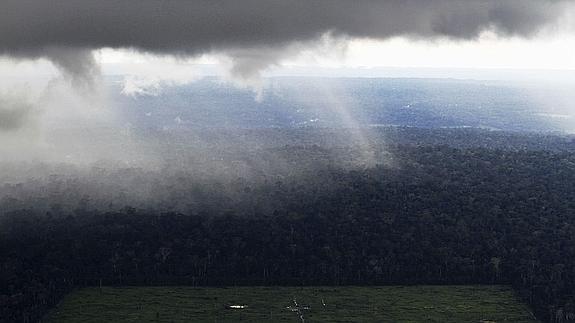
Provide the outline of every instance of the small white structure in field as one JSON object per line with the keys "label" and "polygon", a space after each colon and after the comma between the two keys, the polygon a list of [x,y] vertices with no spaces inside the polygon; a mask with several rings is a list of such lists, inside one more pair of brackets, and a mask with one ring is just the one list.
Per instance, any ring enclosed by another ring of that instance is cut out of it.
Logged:
{"label": "small white structure in field", "polygon": [[246,305],[230,305],[229,308],[232,309],[244,309],[249,307]]}
{"label": "small white structure in field", "polygon": [[306,310],[310,310],[310,307],[308,306],[303,306],[298,304],[296,298],[295,299],[294,297],[293,302],[295,306],[289,306],[285,308],[287,309],[298,314],[300,319],[302,323],[305,323],[305,319],[303,311]]}

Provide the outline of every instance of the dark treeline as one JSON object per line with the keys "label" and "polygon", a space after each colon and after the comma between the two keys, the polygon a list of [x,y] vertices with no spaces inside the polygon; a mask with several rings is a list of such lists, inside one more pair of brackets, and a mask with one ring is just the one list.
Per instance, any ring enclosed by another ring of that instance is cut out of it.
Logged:
{"label": "dark treeline", "polygon": [[84,286],[113,285],[304,285],[457,284],[512,284],[541,320],[568,322],[575,320],[575,153],[571,151],[507,150],[466,147],[398,145],[386,148],[394,163],[369,167],[344,167],[339,164],[310,162],[325,155],[325,148],[284,147],[276,149],[276,154],[284,154],[284,162],[298,164],[298,173],[261,180],[238,179],[218,184],[213,188],[187,187],[185,174],[173,181],[175,199],[196,201],[189,208],[170,211],[135,206],[103,210],[92,205],[89,197],[83,197],[74,208],[35,208],[31,198],[19,204],[15,195],[8,198],[12,205],[0,219],[0,322],[36,322],[71,289]]}

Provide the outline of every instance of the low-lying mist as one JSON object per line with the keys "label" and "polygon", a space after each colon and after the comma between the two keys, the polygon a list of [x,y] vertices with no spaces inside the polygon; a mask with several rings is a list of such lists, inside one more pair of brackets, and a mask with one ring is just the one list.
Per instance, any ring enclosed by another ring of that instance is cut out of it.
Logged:
{"label": "low-lying mist", "polygon": [[[0,212],[8,213],[23,209],[34,210],[40,214],[71,215],[81,212],[98,212],[113,211],[129,207],[163,212],[168,211],[187,213],[217,209],[219,213],[226,209],[243,208],[247,202],[260,210],[273,209],[270,198],[264,204],[248,199],[251,189],[261,189],[281,181],[299,181],[319,170],[331,167],[359,168],[372,166],[373,160],[366,160],[364,155],[366,143],[355,128],[326,131],[311,134],[272,127],[268,128],[214,127],[196,127],[185,124],[181,117],[173,118],[169,125],[139,123],[138,116],[133,116],[122,100],[137,101],[142,98],[122,95],[121,89],[124,85],[112,80],[103,85],[96,94],[87,95],[68,85],[65,80],[51,80],[27,98],[29,103],[25,104],[13,99],[2,106],[3,126],[0,136]],[[172,108],[167,100],[153,107],[169,114]],[[155,118],[155,113],[146,112],[148,104],[135,108],[147,118]],[[256,103],[254,93],[247,90],[252,101]],[[195,109],[191,101],[189,109]]]}
{"label": "low-lying mist", "polygon": [[[49,79],[29,87],[29,92],[19,94],[5,89],[0,98],[0,212],[7,213],[23,209],[33,209],[41,214],[69,214],[112,211],[129,207],[164,212],[192,213],[212,211],[241,210],[248,213],[271,213],[283,199],[270,193],[277,187],[317,186],[313,191],[320,196],[338,189],[336,177],[343,172],[363,171],[375,168],[401,169],[405,160],[399,161],[387,147],[403,143],[435,145],[458,141],[457,145],[487,146],[496,143],[500,149],[513,141],[506,137],[488,138],[492,130],[515,131],[562,131],[572,116],[561,118],[553,116],[569,113],[567,91],[542,105],[542,98],[551,98],[544,92],[498,82],[402,79],[266,78],[260,96],[250,89],[236,87],[215,78],[176,83],[151,82],[134,85],[132,78],[106,77],[89,92],[70,85],[67,79]],[[443,129],[427,138],[417,133],[416,128]],[[486,133],[468,135],[463,129],[488,129]],[[126,92],[126,86],[137,87],[136,91]],[[404,131],[398,136],[393,129]]]}

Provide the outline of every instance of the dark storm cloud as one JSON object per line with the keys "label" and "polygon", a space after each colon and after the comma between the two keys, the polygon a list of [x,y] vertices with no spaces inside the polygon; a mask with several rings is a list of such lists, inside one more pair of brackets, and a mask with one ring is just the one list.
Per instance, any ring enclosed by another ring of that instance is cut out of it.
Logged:
{"label": "dark storm cloud", "polygon": [[[85,56],[86,50],[105,48],[132,48],[147,52],[187,56],[210,52],[227,52],[236,58],[238,73],[248,74],[259,66],[266,66],[296,47],[317,39],[326,32],[336,37],[351,37],[384,39],[395,36],[428,39],[443,37],[455,39],[473,39],[486,30],[493,30],[502,35],[528,36],[557,20],[571,1],[565,0],[339,0],[49,0],[1,0],[0,5],[0,53],[23,58],[47,57],[72,75],[90,72],[90,59]],[[61,50],[59,55],[53,55],[55,49]],[[71,54],[63,54],[64,48]],[[79,59],[72,57],[79,53]]]}
{"label": "dark storm cloud", "polygon": [[43,51],[44,57],[52,61],[54,65],[61,69],[64,73],[64,76],[70,79],[74,85],[80,89],[89,89],[93,87],[94,77],[100,72],[93,55],[91,51],[87,49],[72,49],[72,50],[60,47],[51,47]]}

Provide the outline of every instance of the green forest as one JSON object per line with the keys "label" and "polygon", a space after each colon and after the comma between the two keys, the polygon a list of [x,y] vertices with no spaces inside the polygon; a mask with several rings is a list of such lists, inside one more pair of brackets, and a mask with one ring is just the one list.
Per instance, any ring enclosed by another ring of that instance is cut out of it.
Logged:
{"label": "green forest", "polygon": [[[187,172],[174,173],[167,183],[154,182],[168,207],[112,206],[104,207],[83,194],[72,206],[52,205],[46,210],[43,198],[24,194],[26,184],[4,184],[4,190],[14,193],[1,199],[3,212],[0,221],[0,322],[33,322],[41,318],[71,290],[89,286],[318,286],[451,285],[511,285],[518,296],[528,304],[540,321],[567,322],[575,318],[575,152],[564,137],[556,137],[562,149],[534,149],[418,143],[414,140],[374,147],[375,165],[351,167],[348,163],[335,162],[342,149],[317,145],[288,145],[261,150],[252,158],[263,160],[278,155],[291,167],[273,176],[266,174],[250,178],[232,177],[213,181],[197,179]],[[51,188],[52,200],[58,200],[58,196],[72,200],[82,180],[75,176],[51,178],[59,189]],[[135,191],[152,175],[140,169],[125,169],[116,173],[100,168],[100,176],[129,176]],[[429,140],[436,132],[429,130],[409,135]],[[172,202],[193,201],[189,206],[171,210],[168,205]],[[544,137],[532,136],[527,142],[538,142]]]}

